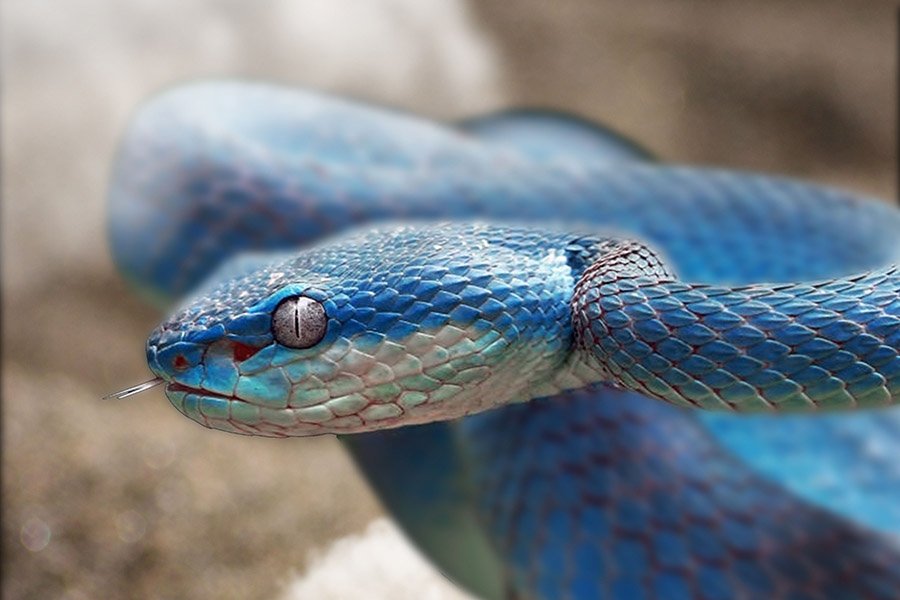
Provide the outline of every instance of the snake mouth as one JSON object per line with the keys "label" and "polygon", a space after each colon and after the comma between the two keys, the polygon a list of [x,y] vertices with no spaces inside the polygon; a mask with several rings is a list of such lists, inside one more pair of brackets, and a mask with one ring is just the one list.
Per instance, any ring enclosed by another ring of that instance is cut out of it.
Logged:
{"label": "snake mouth", "polygon": [[176,382],[167,382],[165,389],[166,393],[173,392],[183,394],[192,394],[200,396],[225,400],[235,402],[247,402],[236,396],[217,393],[204,388],[192,387]]}

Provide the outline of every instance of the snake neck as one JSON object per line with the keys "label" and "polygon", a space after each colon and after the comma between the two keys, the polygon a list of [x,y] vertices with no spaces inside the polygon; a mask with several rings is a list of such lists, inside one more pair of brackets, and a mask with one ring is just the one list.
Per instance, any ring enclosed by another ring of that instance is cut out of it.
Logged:
{"label": "snake neck", "polygon": [[580,263],[573,264],[576,281],[570,303],[572,319],[573,350],[558,370],[554,378],[536,390],[536,397],[550,396],[565,391],[582,388],[592,384],[603,383],[615,387],[621,387],[616,374],[602,361],[597,360],[593,347],[594,339],[589,336],[591,323],[599,318],[602,310],[619,309],[624,307],[618,296],[612,301],[619,303],[612,307],[608,301],[602,305],[597,300],[612,289],[625,291],[638,289],[645,281],[671,281],[673,277],[662,258],[651,248],[638,240],[611,238],[589,244],[586,250],[577,254]]}

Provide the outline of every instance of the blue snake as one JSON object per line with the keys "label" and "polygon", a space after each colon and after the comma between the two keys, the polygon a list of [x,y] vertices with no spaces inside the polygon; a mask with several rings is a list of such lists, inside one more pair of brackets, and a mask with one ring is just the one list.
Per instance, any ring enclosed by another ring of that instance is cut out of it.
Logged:
{"label": "blue snake", "polygon": [[900,469],[893,455],[900,446],[900,415],[888,406],[900,400],[900,210],[852,194],[779,177],[661,164],[638,145],[600,126],[556,112],[509,111],[450,126],[402,113],[312,92],[239,82],[210,82],[177,88],[151,99],[138,111],[122,140],[110,188],[110,245],[121,272],[158,306],[175,307],[147,341],[148,365],[157,378],[119,397],[162,383],[175,408],[204,426],[242,434],[272,436],[339,434],[381,499],[414,542],[456,583],[483,598],[896,598],[900,592]]}

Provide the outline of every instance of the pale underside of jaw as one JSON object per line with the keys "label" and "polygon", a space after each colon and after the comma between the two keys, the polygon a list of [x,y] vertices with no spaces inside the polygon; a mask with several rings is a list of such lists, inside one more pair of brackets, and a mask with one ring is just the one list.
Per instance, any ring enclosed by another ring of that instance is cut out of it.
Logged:
{"label": "pale underside of jaw", "polygon": [[318,435],[329,433],[332,423],[327,430],[323,424],[334,419],[332,414],[322,407],[314,406],[301,408],[283,407],[274,408],[257,405],[236,396],[223,395],[200,388],[194,388],[177,383],[167,383],[165,392],[171,404],[186,416],[206,427],[240,434],[279,437]]}
{"label": "pale underside of jaw", "polygon": [[200,389],[191,388],[175,383],[169,383],[166,388],[166,394],[171,403],[186,416],[206,427],[239,434],[272,437],[312,436],[330,434],[349,434],[421,423],[435,420],[435,416],[428,417],[420,413],[416,415],[395,411],[392,404],[386,405],[370,404],[366,409],[353,414],[337,416],[321,405],[299,408],[286,407],[273,408],[256,405],[237,397],[220,395]]}

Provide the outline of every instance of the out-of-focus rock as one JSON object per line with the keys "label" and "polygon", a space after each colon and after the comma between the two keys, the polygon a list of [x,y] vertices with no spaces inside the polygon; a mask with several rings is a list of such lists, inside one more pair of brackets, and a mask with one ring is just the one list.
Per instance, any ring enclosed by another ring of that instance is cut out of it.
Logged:
{"label": "out-of-focus rock", "polygon": [[280,600],[343,600],[361,595],[360,582],[365,582],[365,599],[370,600],[476,600],[446,580],[414,549],[396,526],[387,518],[380,518],[369,525],[364,532],[338,540],[322,552],[317,552],[310,561],[309,570],[286,587]]}

